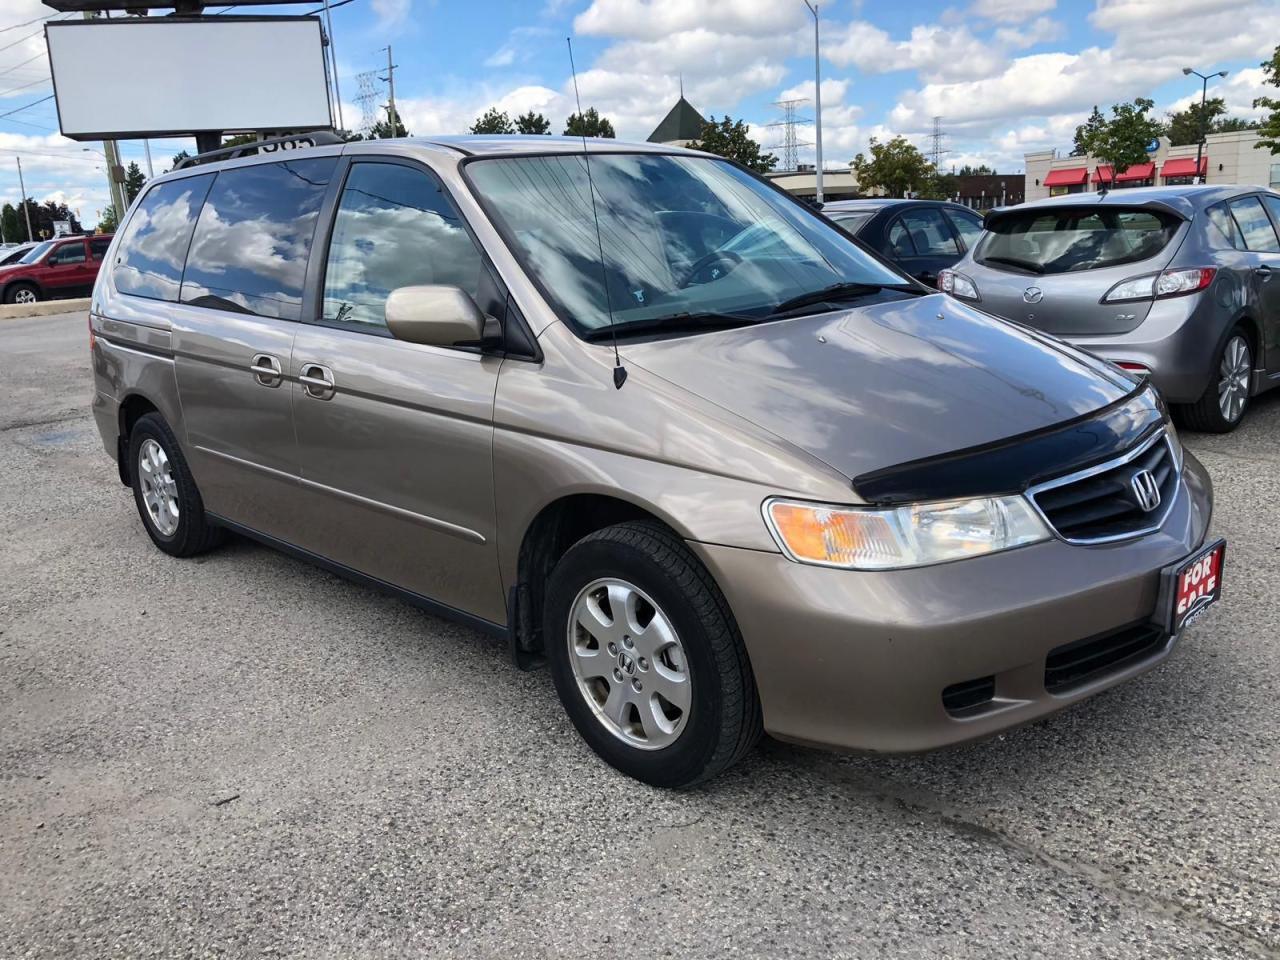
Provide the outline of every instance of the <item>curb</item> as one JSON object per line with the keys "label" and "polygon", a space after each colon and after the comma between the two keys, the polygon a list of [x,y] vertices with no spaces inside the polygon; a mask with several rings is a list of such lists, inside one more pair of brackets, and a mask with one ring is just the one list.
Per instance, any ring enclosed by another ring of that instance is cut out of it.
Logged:
{"label": "curb", "polygon": [[58,300],[38,302],[33,304],[12,304],[0,305],[0,320],[54,315],[87,311],[91,302],[89,298]]}

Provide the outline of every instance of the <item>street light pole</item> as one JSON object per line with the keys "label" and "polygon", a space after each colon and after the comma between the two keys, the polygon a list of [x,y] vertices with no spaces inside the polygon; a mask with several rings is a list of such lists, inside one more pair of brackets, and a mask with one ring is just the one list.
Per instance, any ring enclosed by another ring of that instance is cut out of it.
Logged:
{"label": "street light pole", "polygon": [[1202,79],[1202,90],[1201,113],[1199,119],[1200,134],[1197,146],[1197,155],[1194,179],[1202,177],[1200,173],[1208,126],[1206,113],[1207,91],[1207,83],[1211,78],[1216,77],[1225,78],[1229,72],[1225,70],[1206,75],[1189,67],[1183,67],[1183,75],[1194,75]]}
{"label": "street light pole", "polygon": [[21,198],[21,202],[25,216],[29,243],[34,240],[30,216],[30,209],[27,199],[21,166],[20,157],[15,157],[20,184]]}
{"label": "street light pole", "polygon": [[823,156],[821,111],[820,40],[819,12],[818,3],[803,0],[814,19],[815,102],[815,132],[816,146],[815,169],[815,199],[820,205],[823,201]]}

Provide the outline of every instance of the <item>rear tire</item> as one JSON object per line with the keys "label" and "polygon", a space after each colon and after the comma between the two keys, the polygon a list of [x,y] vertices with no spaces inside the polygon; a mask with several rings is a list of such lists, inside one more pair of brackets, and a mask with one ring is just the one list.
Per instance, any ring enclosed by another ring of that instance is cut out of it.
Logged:
{"label": "rear tire", "polygon": [[[580,540],[562,557],[549,578],[544,613],[544,636],[553,679],[562,704],[582,738],[601,758],[628,776],[657,787],[686,787],[717,776],[748,753],[761,736],[761,708],[744,644],[727,602],[707,570],[679,537],[655,523],[629,522],[602,529]],[[587,610],[604,613],[593,620]]]}
{"label": "rear tire", "polygon": [[157,413],[148,413],[137,420],[129,434],[128,453],[129,474],[137,508],[148,534],[159,549],[175,557],[189,557],[208,551],[222,542],[225,537],[225,530],[208,522],[200,494],[175,436],[165,420]]}
{"label": "rear tire", "polygon": [[4,299],[7,304],[26,304],[39,302],[43,299],[38,288],[28,283],[15,283],[6,289]]}
{"label": "rear tire", "polygon": [[1242,327],[1237,327],[1231,332],[1218,356],[1213,376],[1203,395],[1193,404],[1181,405],[1176,408],[1179,417],[1188,428],[1202,432],[1225,433],[1233,431],[1243,419],[1249,408],[1254,353],[1249,337]]}

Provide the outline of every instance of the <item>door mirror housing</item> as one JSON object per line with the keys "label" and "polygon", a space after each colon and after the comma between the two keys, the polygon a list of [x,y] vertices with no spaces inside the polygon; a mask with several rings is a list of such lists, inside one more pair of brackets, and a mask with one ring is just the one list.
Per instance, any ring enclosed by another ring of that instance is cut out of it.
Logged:
{"label": "door mirror housing", "polygon": [[450,347],[462,344],[477,345],[485,339],[487,318],[470,295],[457,286],[443,285],[416,285],[397,288],[390,293],[385,305],[385,318],[388,329],[395,338],[406,342],[436,346]]}

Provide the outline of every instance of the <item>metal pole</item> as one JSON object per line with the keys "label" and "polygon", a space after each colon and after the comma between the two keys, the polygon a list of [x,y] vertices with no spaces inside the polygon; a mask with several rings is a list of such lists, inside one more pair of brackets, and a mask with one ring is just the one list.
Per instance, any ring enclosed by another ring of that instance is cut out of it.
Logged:
{"label": "metal pole", "polygon": [[823,203],[823,157],[821,107],[820,42],[819,9],[817,2],[810,4],[810,0],[804,0],[814,19],[814,38],[815,86],[815,138],[816,142],[815,173],[815,199],[817,203]]}
{"label": "metal pole", "polygon": [[154,178],[154,173],[151,152],[149,143],[149,139],[144,139],[144,148],[146,161],[147,165],[148,179]]}
{"label": "metal pole", "polygon": [[110,181],[112,206],[115,210],[117,228],[122,222],[128,205],[124,190],[124,185],[117,180],[117,171],[121,168],[117,142],[113,140],[104,140],[103,142],[108,165],[108,176]]}
{"label": "metal pole", "polygon": [[1197,155],[1195,171],[1192,182],[1197,182],[1200,176],[1201,161],[1207,129],[1205,112],[1206,104],[1208,77],[1197,73],[1202,79],[1202,96],[1200,122],[1200,135],[1197,146]]}
{"label": "metal pole", "polygon": [[394,65],[392,62],[392,49],[389,44],[387,48],[388,70],[389,96],[389,123],[388,136],[393,138],[396,134],[396,130],[398,117],[395,106],[394,87]]}
{"label": "metal pole", "polygon": [[21,203],[25,216],[29,243],[35,240],[31,225],[30,212],[26,194],[20,159],[21,158],[15,156],[20,184],[21,198]]}
{"label": "metal pole", "polygon": [[337,106],[339,129],[345,132],[345,125],[343,117],[336,58],[336,52],[331,15],[330,0],[325,0],[324,7],[328,33],[330,60],[332,66],[334,93]]}

